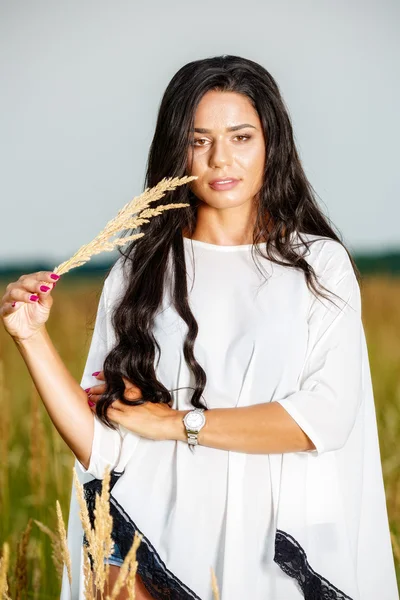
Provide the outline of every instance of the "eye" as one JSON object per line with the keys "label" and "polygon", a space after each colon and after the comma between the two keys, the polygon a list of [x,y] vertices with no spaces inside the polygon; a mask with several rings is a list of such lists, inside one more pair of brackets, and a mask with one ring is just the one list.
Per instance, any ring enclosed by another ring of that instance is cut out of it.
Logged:
{"label": "eye", "polygon": [[[204,138],[197,138],[199,139],[195,139],[192,145],[196,146],[197,144],[197,142],[204,142],[208,141]],[[201,146],[205,144],[199,144]]]}
{"label": "eye", "polygon": [[242,135],[235,136],[238,138],[242,138],[246,139],[246,140],[251,138],[251,136],[249,135],[244,134]]}
{"label": "eye", "polygon": [[[201,142],[207,142],[207,139],[205,138],[196,138],[192,144],[194,146],[204,146],[205,144]],[[237,138],[241,138],[241,141],[245,141],[251,138],[253,136],[246,134],[242,134],[244,135],[238,135],[234,137]]]}

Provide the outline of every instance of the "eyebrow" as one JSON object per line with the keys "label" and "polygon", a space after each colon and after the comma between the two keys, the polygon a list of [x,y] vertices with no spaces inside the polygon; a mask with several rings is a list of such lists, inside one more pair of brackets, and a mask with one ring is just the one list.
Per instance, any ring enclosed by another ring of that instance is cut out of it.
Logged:
{"label": "eyebrow", "polygon": [[[249,127],[256,129],[256,127],[250,124],[241,124],[239,125],[238,125],[226,128],[226,131],[230,132],[239,130],[244,128]],[[202,133],[212,133],[212,130],[204,128],[195,128],[190,130],[193,132]]]}

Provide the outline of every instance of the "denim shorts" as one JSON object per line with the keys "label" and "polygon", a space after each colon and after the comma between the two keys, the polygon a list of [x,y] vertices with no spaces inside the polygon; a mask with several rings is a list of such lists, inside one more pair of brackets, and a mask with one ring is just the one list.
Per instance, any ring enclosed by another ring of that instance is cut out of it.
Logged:
{"label": "denim shorts", "polygon": [[124,561],[121,555],[120,549],[118,545],[114,541],[114,549],[113,551],[108,558],[104,560],[104,562],[113,565],[120,567],[123,563]]}

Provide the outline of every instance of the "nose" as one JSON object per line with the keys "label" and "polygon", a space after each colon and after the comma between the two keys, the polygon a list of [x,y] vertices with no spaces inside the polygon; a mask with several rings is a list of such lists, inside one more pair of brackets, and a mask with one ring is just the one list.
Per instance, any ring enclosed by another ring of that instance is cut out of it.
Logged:
{"label": "nose", "polygon": [[216,140],[212,149],[210,153],[209,164],[210,168],[218,168],[228,165],[232,164],[232,153],[227,143],[223,140]]}

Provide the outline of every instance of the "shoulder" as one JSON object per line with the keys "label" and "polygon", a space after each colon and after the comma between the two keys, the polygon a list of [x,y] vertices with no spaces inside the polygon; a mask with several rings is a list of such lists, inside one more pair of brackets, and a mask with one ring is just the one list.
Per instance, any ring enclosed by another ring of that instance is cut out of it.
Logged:
{"label": "shoulder", "polygon": [[297,247],[301,248],[301,254],[315,271],[317,276],[319,276],[330,279],[332,277],[339,276],[346,273],[354,273],[353,266],[348,251],[342,243],[328,237],[305,233],[297,233],[294,239],[296,249]]}
{"label": "shoulder", "polygon": [[[333,299],[335,303],[340,299],[349,304],[359,312],[361,311],[361,294],[360,285],[349,254],[347,250],[340,242],[327,237],[302,233],[301,236],[304,242],[300,253],[313,269],[318,281],[324,288],[323,292],[330,292],[334,294]],[[319,297],[322,305],[330,306],[330,303]],[[313,301],[317,300],[312,292]]]}

